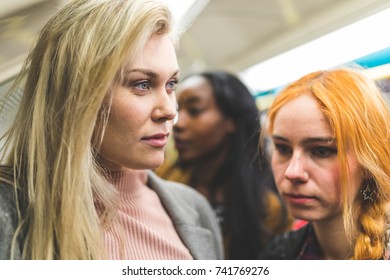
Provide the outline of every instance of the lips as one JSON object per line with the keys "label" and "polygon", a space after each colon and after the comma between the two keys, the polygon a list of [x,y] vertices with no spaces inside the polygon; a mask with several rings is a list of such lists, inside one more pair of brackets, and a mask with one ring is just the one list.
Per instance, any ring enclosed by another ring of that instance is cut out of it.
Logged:
{"label": "lips", "polygon": [[307,196],[299,194],[285,194],[285,196],[290,203],[297,204],[306,204],[314,200],[316,198],[312,196]]}
{"label": "lips", "polygon": [[168,140],[169,133],[160,133],[154,135],[143,137],[141,140],[151,146],[154,147],[160,148],[165,146]]}
{"label": "lips", "polygon": [[175,143],[175,148],[180,151],[183,150],[187,149],[189,146],[189,142],[187,141],[176,138],[174,139]]}

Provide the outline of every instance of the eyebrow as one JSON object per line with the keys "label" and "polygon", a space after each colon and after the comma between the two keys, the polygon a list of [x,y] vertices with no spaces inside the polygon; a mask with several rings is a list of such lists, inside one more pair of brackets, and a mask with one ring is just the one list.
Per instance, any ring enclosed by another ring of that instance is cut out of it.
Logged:
{"label": "eyebrow", "polygon": [[196,96],[189,96],[191,97],[183,98],[185,99],[181,102],[188,105],[193,104],[199,103],[200,102],[200,98]]}
{"label": "eyebrow", "polygon": [[[138,68],[135,69],[127,70],[126,69],[125,74],[129,74],[135,72],[139,72],[144,74],[154,79],[158,79],[160,75],[156,72],[148,69]],[[180,70],[176,70],[171,76],[174,76],[178,75],[179,71]]]}
{"label": "eyebrow", "polygon": [[[316,143],[326,143],[335,142],[335,138],[333,137],[309,137],[302,140],[301,143],[305,144]],[[288,139],[282,136],[278,135],[272,135],[273,140],[277,140],[285,142],[290,142]]]}

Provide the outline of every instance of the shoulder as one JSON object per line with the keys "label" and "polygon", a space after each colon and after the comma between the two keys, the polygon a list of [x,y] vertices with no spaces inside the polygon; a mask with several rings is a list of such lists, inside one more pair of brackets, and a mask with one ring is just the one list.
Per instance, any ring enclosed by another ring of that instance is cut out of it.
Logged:
{"label": "shoulder", "polygon": [[191,172],[189,169],[184,169],[178,166],[175,162],[171,162],[167,160],[161,166],[154,171],[159,177],[167,180],[171,180],[175,182],[179,182],[184,184],[188,184],[189,180],[190,180]]}
{"label": "shoulder", "polygon": [[[149,172],[148,185],[157,193],[159,197],[173,221],[174,224],[186,244],[194,254],[195,258],[200,259],[219,259],[223,258],[223,248],[220,227],[215,214],[206,198],[194,189],[186,185],[172,181],[168,181],[158,177],[154,172]],[[203,249],[201,245],[205,247]]]}
{"label": "shoulder", "polygon": [[9,220],[11,218],[16,215],[15,193],[13,186],[4,183],[0,183],[0,221],[3,222]]}
{"label": "shoulder", "polygon": [[265,248],[260,255],[258,259],[281,260],[291,260],[296,258],[299,252],[308,233],[309,225],[307,225],[296,231],[289,231],[279,235],[275,237],[267,244]]}
{"label": "shoulder", "polygon": [[152,187],[158,194],[164,198],[169,197],[167,198],[175,199],[178,203],[180,202],[184,205],[188,206],[202,209],[205,207],[211,211],[211,207],[205,197],[198,192],[194,189],[184,184],[176,182],[163,179],[157,175],[153,172],[149,172],[149,182],[151,183]]}
{"label": "shoulder", "polygon": [[270,231],[272,235],[284,232],[292,227],[293,218],[288,214],[283,205],[281,200],[277,194],[269,190],[266,195],[266,206],[265,225]]}
{"label": "shoulder", "polygon": [[268,191],[265,196],[266,209],[267,213],[267,217],[270,217],[270,220],[274,220],[275,217],[281,215],[279,214],[283,212],[283,207],[281,201],[278,196],[274,192],[270,191]]}
{"label": "shoulder", "polygon": [[15,199],[15,193],[12,185],[0,183],[0,243],[0,259],[9,259],[10,257],[9,253],[10,251],[12,239],[16,229],[17,225],[17,215]]}

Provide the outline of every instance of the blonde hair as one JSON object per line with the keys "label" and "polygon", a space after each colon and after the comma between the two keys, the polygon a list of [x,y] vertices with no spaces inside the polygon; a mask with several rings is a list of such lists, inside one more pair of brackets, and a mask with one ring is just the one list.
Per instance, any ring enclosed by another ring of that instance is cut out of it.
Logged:
{"label": "blonde hair", "polygon": [[[172,24],[171,14],[166,5],[156,0],[77,0],[71,2],[57,13],[42,29],[36,45],[29,55],[10,95],[25,81],[23,96],[15,121],[5,136],[6,142],[2,149],[3,155],[8,154],[5,165],[11,167],[18,204],[19,225],[13,241],[12,253],[18,239],[24,237],[22,257],[28,259],[94,259],[105,258],[102,242],[102,230],[106,222],[104,217],[111,214],[115,204],[115,191],[110,186],[96,160],[96,153],[101,142],[111,105],[110,88],[116,83],[120,82],[120,74],[126,65],[144,46],[149,38],[155,34],[171,34]],[[101,210],[97,210],[97,200]]]}
{"label": "blonde hair", "polygon": [[[354,253],[351,259],[383,259],[386,247],[386,229],[388,225],[388,211],[390,192],[390,117],[389,109],[379,89],[373,81],[367,78],[360,71],[349,69],[338,69],[329,71],[314,72],[303,77],[281,91],[270,108],[268,114],[268,132],[272,134],[275,117],[280,108],[290,101],[301,95],[311,95],[318,101],[321,110],[328,121],[335,136],[338,153],[338,160],[340,165],[343,219],[346,233],[350,240],[354,239]],[[355,197],[351,197],[348,183],[350,179],[348,171],[347,150],[351,150],[355,155],[363,173],[364,179],[362,183],[368,182],[375,192],[374,201],[361,199],[358,211],[358,224],[354,226],[352,216]]]}

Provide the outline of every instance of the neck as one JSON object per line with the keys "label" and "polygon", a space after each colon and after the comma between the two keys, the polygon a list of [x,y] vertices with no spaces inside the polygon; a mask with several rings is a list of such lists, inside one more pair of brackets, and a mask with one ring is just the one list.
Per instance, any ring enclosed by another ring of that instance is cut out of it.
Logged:
{"label": "neck", "polygon": [[116,186],[120,192],[128,192],[126,193],[136,192],[141,186],[145,186],[147,183],[147,171],[145,170],[121,169],[123,170],[117,171],[111,171],[109,174],[110,180],[112,184]]}
{"label": "neck", "polygon": [[[221,167],[226,160],[228,153],[230,149],[230,142],[220,146],[220,148],[212,153],[196,161],[191,167],[193,171],[192,176],[193,186],[197,189],[208,198],[210,198],[210,190],[213,184],[215,184],[214,180]],[[222,191],[221,193],[222,185],[215,186],[219,189],[217,193],[217,200],[221,200],[218,197],[222,197]],[[218,185],[222,182],[217,182]]]}
{"label": "neck", "polygon": [[345,231],[343,219],[341,214],[336,217],[330,219],[317,222],[313,222],[313,227],[319,244],[321,248],[324,255],[324,259],[335,260],[345,260],[350,258],[353,254],[353,247],[350,240],[348,239]]}

